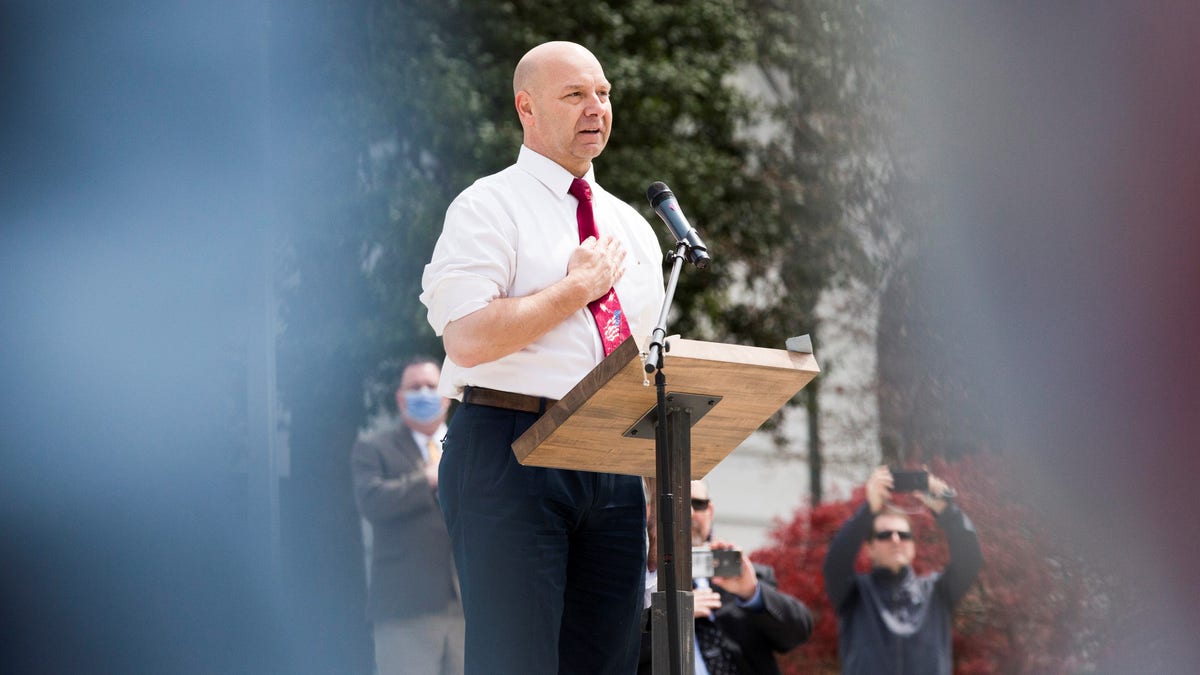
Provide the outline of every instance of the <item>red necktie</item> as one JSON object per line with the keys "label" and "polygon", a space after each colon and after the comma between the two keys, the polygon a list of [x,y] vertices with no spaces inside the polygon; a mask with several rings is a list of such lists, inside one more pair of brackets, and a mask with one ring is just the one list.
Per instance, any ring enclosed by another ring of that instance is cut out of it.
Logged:
{"label": "red necktie", "polygon": [[[587,304],[597,324],[606,357],[632,334],[614,289],[610,288],[606,294]],[[568,192],[578,199],[577,216],[580,243],[590,236],[599,238],[595,225],[590,187],[586,181],[575,177]]]}

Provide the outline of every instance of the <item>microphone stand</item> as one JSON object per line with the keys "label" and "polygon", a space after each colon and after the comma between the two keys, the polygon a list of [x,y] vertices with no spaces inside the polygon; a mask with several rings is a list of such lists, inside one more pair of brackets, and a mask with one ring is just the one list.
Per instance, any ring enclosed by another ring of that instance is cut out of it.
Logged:
{"label": "microphone stand", "polygon": [[666,255],[673,265],[666,288],[664,303],[657,325],[651,335],[645,365],[646,374],[654,372],[657,392],[656,457],[658,591],[651,596],[652,672],[656,675],[692,675],[694,671],[694,639],[690,520],[690,487],[691,459],[690,455],[691,409],[667,396],[663,354],[670,349],[665,340],[667,319],[688,244],[681,240],[674,251]]}

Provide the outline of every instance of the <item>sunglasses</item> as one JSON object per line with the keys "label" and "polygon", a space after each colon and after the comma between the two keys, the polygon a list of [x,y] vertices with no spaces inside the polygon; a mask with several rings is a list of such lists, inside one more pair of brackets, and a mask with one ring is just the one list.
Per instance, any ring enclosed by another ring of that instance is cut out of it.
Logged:
{"label": "sunglasses", "polygon": [[894,535],[898,535],[901,541],[910,541],[914,538],[912,532],[908,531],[886,530],[872,533],[872,537],[878,541],[887,541],[892,539]]}
{"label": "sunglasses", "polygon": [[706,510],[710,504],[710,499],[691,498],[691,507],[693,510],[700,511]]}

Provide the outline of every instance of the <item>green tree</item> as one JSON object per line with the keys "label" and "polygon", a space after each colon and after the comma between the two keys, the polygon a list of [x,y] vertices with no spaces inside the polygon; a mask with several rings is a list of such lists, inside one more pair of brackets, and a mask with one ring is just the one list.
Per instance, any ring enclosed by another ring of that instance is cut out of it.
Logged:
{"label": "green tree", "polygon": [[[763,344],[798,331],[819,332],[816,305],[826,290],[852,287],[876,296],[887,283],[908,242],[907,227],[912,217],[912,182],[907,154],[893,136],[899,74],[898,47],[891,4],[873,0],[836,1],[754,0],[750,3],[757,31],[754,68],[767,109],[757,130],[760,142],[754,153],[754,179],[767,192],[754,235],[736,239],[743,287],[752,291],[733,297],[725,307],[720,322],[732,332]],[[804,391],[809,430],[810,497],[816,502],[822,498],[822,465],[819,388],[811,386]],[[837,364],[821,361],[826,372]]]}
{"label": "green tree", "polygon": [[[666,6],[658,2],[625,2],[619,11],[604,5],[583,6],[561,2],[466,2],[434,9],[380,3],[373,9],[370,30],[369,102],[377,152],[370,164],[370,192],[387,205],[385,214],[371,223],[373,261],[368,275],[381,303],[377,325],[384,352],[398,352],[412,332],[431,338],[418,297],[421,267],[428,260],[449,200],[478,177],[499,170],[514,160],[522,133],[512,104],[512,67],[531,46],[550,39],[570,39],[586,45],[599,57],[614,88],[614,132],[607,151],[597,162],[597,175],[606,187],[653,218],[644,197],[646,187],[655,180],[667,181],[684,202],[696,225],[718,241],[744,229],[744,208],[754,194],[754,186],[746,180],[744,147],[735,137],[736,122],[747,114],[744,100],[726,78],[749,57],[752,31],[739,3],[731,1]],[[687,274],[681,285],[673,329],[695,334],[713,312],[710,288],[723,286],[723,274]],[[427,339],[419,342],[434,351],[438,343]]]}

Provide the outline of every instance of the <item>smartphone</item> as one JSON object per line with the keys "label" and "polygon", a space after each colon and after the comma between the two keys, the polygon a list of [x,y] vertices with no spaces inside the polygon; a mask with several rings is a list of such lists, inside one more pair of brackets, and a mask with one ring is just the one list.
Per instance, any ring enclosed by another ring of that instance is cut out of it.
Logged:
{"label": "smartphone", "polygon": [[713,576],[720,577],[733,578],[741,576],[742,570],[742,552],[737,550],[727,549],[712,550],[713,558]]}
{"label": "smartphone", "polygon": [[731,578],[740,576],[742,569],[742,551],[732,550],[723,549],[713,550],[706,546],[692,548],[692,575],[694,579],[709,578],[714,576]]}
{"label": "smartphone", "polygon": [[892,468],[891,472],[894,484],[892,490],[895,492],[905,492],[928,491],[928,472],[921,470],[904,470]]}

